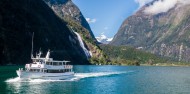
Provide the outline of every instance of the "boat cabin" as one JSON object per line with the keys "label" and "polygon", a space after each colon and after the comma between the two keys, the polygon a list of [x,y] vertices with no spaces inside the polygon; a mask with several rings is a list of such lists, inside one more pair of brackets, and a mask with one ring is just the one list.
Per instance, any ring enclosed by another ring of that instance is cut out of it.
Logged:
{"label": "boat cabin", "polygon": [[28,64],[25,65],[25,69],[29,72],[37,72],[52,73],[59,73],[72,72],[73,66],[71,65],[69,65],[66,63],[71,61],[55,61],[51,58],[49,58],[50,54],[50,51],[48,51],[46,57],[44,58],[39,57],[41,56],[41,52],[35,57],[37,58],[32,58],[32,63]]}

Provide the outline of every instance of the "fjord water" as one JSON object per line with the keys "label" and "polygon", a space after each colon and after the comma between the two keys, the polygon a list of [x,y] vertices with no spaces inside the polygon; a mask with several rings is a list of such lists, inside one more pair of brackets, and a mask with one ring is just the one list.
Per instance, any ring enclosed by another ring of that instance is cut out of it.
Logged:
{"label": "fjord water", "polygon": [[17,77],[15,71],[19,66],[0,66],[0,94],[8,93],[9,94],[15,93],[18,94],[180,94],[190,94],[190,67],[164,67],[142,66],[138,67],[134,66],[74,66],[74,70],[76,73],[75,77],[70,79],[64,80],[46,80],[34,79],[22,80]]}

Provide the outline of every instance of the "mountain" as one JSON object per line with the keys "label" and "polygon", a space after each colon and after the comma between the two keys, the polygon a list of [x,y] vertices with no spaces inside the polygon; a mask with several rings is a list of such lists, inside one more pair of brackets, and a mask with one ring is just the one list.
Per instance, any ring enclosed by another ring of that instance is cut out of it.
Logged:
{"label": "mountain", "polygon": [[105,44],[109,44],[109,42],[111,42],[113,38],[106,38],[108,37],[103,34],[102,34],[98,37],[96,37],[97,41],[100,43]]}
{"label": "mountain", "polygon": [[[52,9],[57,16],[67,23],[67,26],[70,30],[72,32],[79,33],[76,35],[82,38],[78,40],[82,41],[80,42],[83,46],[82,47],[85,52],[86,56],[87,54],[88,60],[92,63],[97,63],[99,64],[100,62],[105,63],[108,61],[108,58],[106,58],[105,54],[97,44],[98,43],[88,23],[85,18],[82,14],[79,8],[70,0],[44,0],[48,6]],[[102,62],[102,60],[104,61],[106,62]]]}
{"label": "mountain", "polygon": [[109,44],[114,45],[125,45],[130,46],[144,50],[164,57],[168,57],[176,61],[181,61],[190,62],[190,10],[189,1],[181,0],[177,0],[172,3],[168,4],[169,0],[156,0],[152,2],[148,4],[147,4],[141,8],[133,15],[127,18],[122,24],[117,33],[114,37],[112,42]]}
{"label": "mountain", "polygon": [[68,17],[72,19],[77,22],[89,31],[91,36],[95,39],[94,35],[88,23],[82,14],[79,8],[70,0],[44,0],[53,10],[58,16],[62,18],[66,18]]}
{"label": "mountain", "polygon": [[[34,55],[41,49],[44,56],[49,48],[51,51],[51,57],[58,60],[70,60],[72,64],[92,64],[98,63],[103,60],[107,62],[107,60],[105,55],[97,44],[97,42],[88,24],[82,15],[79,9],[73,4],[71,0],[51,0],[51,2],[47,0],[6,0],[1,0],[0,3],[0,55],[2,59],[0,61],[0,65],[11,64],[24,64],[30,61],[32,45],[32,37],[34,33],[34,40],[33,38],[34,47],[33,51]],[[60,10],[66,10],[62,14],[56,13],[58,12],[53,9],[57,6],[61,6]],[[69,11],[71,14],[66,15]],[[55,7],[49,5],[51,4]],[[61,9],[64,7],[66,9]]]}
{"label": "mountain", "polygon": [[33,49],[34,54],[39,51],[40,48],[45,55],[47,51],[49,48],[51,51],[51,55],[54,59],[63,60],[71,60],[73,65],[74,64],[89,64],[88,59],[85,54],[83,49],[81,46],[77,36],[75,33],[71,32],[70,28],[67,27],[67,23],[58,17],[52,10],[44,1],[40,0],[1,0],[0,3],[0,57],[1,57],[0,61],[0,65],[9,64],[24,64],[28,62],[30,62],[31,52],[31,46],[33,33],[34,31],[34,41],[33,39],[34,47],[34,51]]}

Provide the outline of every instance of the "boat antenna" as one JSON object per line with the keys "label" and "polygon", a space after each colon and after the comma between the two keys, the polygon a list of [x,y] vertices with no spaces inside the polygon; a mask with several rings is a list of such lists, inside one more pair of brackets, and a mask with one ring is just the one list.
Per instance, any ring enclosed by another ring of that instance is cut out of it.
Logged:
{"label": "boat antenna", "polygon": [[34,33],[33,31],[32,40],[32,45],[31,54],[31,58],[33,58],[33,41],[34,37]]}

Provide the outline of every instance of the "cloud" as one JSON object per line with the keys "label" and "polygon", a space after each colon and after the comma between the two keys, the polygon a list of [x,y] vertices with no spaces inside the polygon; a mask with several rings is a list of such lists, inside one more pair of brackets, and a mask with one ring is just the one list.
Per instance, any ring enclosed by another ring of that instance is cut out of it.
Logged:
{"label": "cloud", "polygon": [[190,4],[190,0],[160,0],[156,1],[151,5],[149,7],[145,8],[144,12],[147,14],[156,14],[166,12],[170,10],[172,8],[176,6],[176,4],[180,5],[181,6],[185,5]]}
{"label": "cloud", "polygon": [[154,0],[135,0],[135,2],[139,4],[139,8],[152,1]]}
{"label": "cloud", "polygon": [[96,19],[86,18],[86,21],[89,23],[95,23],[97,20]]}

